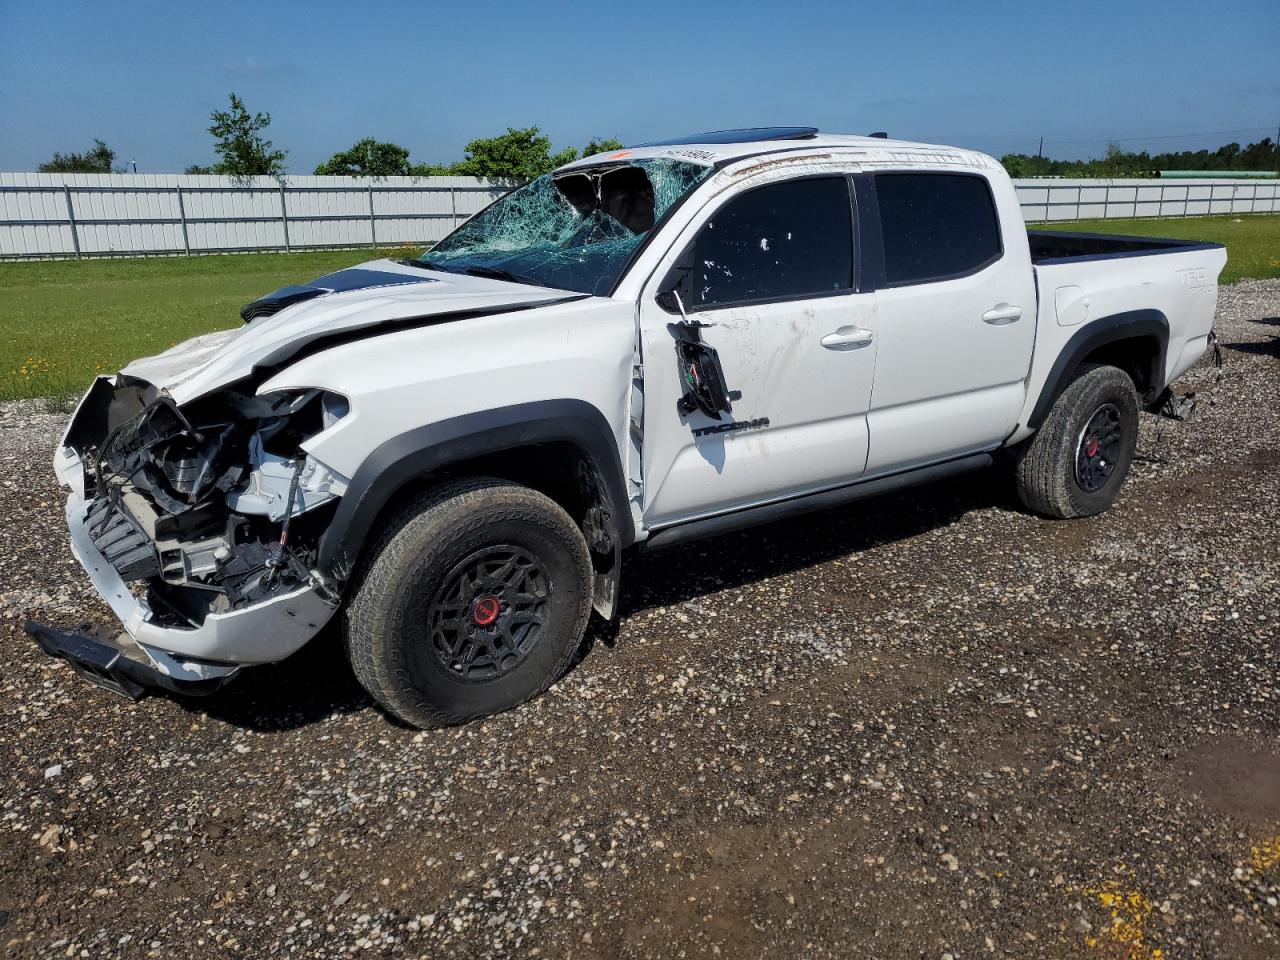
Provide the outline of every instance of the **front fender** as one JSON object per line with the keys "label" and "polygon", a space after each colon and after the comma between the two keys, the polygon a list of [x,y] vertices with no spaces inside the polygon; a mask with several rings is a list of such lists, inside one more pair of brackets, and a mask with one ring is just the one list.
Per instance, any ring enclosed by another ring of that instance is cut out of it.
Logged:
{"label": "front fender", "polygon": [[579,399],[555,399],[523,403],[459,416],[416,428],[387,440],[369,454],[356,471],[319,546],[318,566],[322,571],[342,581],[350,575],[379,515],[395,494],[416,479],[473,458],[543,443],[564,442],[576,446],[600,480],[612,525],[611,533],[618,552],[631,542],[633,530],[624,520],[629,517],[623,470],[614,436],[602,411]]}

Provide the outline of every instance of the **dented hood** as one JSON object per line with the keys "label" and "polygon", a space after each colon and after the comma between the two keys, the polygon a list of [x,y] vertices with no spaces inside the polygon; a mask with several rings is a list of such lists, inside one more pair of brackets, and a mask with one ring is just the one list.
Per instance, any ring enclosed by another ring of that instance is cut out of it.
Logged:
{"label": "dented hood", "polygon": [[481,277],[427,270],[384,259],[322,277],[311,283],[282,289],[253,302],[244,309],[251,320],[239,328],[195,337],[152,357],[131,362],[120,373],[149,382],[181,404],[251,375],[256,368],[282,366],[307,346],[361,331],[376,333],[378,329],[520,310],[556,302],[583,299],[584,294]]}

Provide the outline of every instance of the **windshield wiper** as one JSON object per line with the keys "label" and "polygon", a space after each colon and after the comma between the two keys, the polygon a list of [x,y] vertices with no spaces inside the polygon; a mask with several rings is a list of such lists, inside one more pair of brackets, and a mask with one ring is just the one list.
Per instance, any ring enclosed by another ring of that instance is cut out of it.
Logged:
{"label": "windshield wiper", "polygon": [[469,266],[460,268],[417,259],[407,259],[398,261],[403,264],[421,269],[425,269],[456,273],[460,272],[469,275],[496,279],[529,285],[544,286],[540,281],[500,268],[484,266]]}
{"label": "windshield wiper", "polygon": [[468,275],[498,279],[517,283],[540,286],[545,286],[540,281],[514,273],[505,269],[483,266],[469,266],[463,268],[463,272]]}
{"label": "windshield wiper", "polygon": [[444,266],[433,262],[412,258],[396,260],[396,262],[401,264],[407,266],[423,269],[435,270],[443,272],[453,272]]}

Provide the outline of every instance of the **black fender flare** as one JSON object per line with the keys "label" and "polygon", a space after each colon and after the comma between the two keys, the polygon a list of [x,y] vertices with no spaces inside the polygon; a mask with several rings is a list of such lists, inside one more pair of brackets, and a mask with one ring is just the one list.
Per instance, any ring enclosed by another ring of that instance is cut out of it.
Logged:
{"label": "black fender flare", "polygon": [[614,543],[614,578],[622,548],[629,545],[634,536],[622,466],[614,434],[601,410],[579,399],[552,399],[496,408],[427,424],[391,438],[372,451],[358,467],[320,542],[316,567],[339,580],[348,578],[380,512],[407,483],[457,463],[484,455],[545,443],[564,442],[574,445],[594,471],[607,507],[607,520]]}
{"label": "black fender flare", "polygon": [[1085,358],[1100,348],[1120,341],[1134,339],[1153,339],[1156,344],[1149,379],[1152,396],[1144,396],[1143,401],[1150,402],[1163,386],[1164,375],[1170,332],[1168,319],[1160,310],[1145,309],[1124,312],[1089,321],[1071,337],[1058,355],[1048,375],[1026,425],[1036,430],[1047,416],[1054,403],[1070,383]]}

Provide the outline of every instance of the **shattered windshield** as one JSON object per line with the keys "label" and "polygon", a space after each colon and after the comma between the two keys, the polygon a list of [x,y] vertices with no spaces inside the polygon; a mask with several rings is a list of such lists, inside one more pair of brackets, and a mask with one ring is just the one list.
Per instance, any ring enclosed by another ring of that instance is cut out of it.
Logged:
{"label": "shattered windshield", "polygon": [[431,268],[499,278],[598,295],[608,295],[631,256],[670,207],[706,178],[714,168],[686,161],[666,158],[647,158],[620,164],[571,169],[544,175],[505,196],[460,227],[421,257],[419,262]]}

